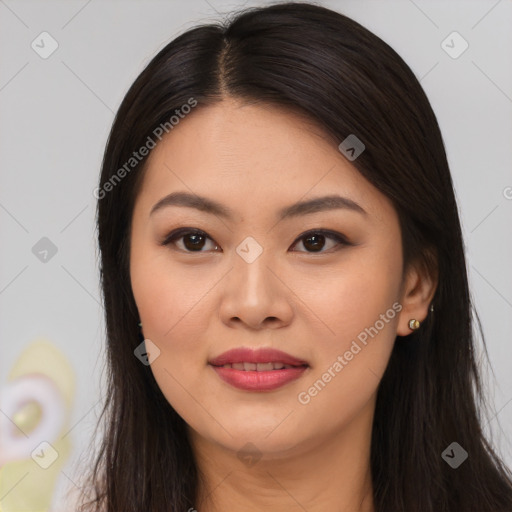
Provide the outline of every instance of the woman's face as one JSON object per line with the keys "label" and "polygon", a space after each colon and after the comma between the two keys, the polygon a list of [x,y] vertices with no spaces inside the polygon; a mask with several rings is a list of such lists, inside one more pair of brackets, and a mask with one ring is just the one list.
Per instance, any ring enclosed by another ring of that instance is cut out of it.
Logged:
{"label": "woman's face", "polygon": [[[177,125],[150,154],[147,171],[133,211],[130,262],[132,287],[146,338],[160,349],[150,367],[165,397],[198,437],[236,452],[249,442],[270,458],[305,448],[335,435],[359,418],[370,424],[377,387],[386,366],[397,334],[410,334],[407,323],[410,318],[423,319],[417,306],[409,304],[415,282],[402,279],[402,250],[398,217],[389,200],[364,179],[332,143],[322,136],[321,131],[294,114],[265,105],[247,105],[228,98],[217,105],[197,109]],[[181,201],[168,201],[152,212],[153,208],[169,194],[181,194]],[[240,347],[248,351],[219,358],[222,354]],[[262,352],[258,349],[276,349],[289,355]],[[180,230],[166,246],[162,244],[175,230]],[[326,196],[337,196],[336,201],[318,200]]]}

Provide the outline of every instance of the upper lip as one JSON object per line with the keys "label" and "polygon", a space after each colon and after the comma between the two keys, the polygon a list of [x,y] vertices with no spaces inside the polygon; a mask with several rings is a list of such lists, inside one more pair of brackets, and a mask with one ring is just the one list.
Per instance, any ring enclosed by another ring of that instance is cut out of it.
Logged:
{"label": "upper lip", "polygon": [[253,349],[245,347],[240,347],[223,353],[209,361],[209,364],[216,366],[222,366],[226,364],[241,363],[245,362],[252,363],[267,363],[269,362],[276,363],[280,362],[284,364],[295,366],[308,366],[307,362],[290,355],[282,351],[271,348],[263,348]]}

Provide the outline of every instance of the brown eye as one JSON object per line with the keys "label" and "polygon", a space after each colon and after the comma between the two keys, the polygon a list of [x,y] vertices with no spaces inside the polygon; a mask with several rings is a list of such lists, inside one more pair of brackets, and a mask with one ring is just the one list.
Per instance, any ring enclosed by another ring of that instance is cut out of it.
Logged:
{"label": "brown eye", "polygon": [[[181,229],[169,234],[162,243],[162,245],[169,245],[173,244],[176,248],[185,252],[205,252],[208,250],[214,250],[218,249],[218,245],[205,233],[199,230]],[[208,241],[212,242],[208,248]],[[202,249],[206,246],[206,250]]]}
{"label": "brown eye", "polygon": [[[315,231],[311,231],[303,235],[296,241],[292,247],[295,247],[300,241],[307,252],[318,253],[327,251],[338,245],[351,245],[344,236],[338,233],[324,230],[319,230]],[[326,240],[330,240],[335,242],[331,244],[327,243],[327,250],[323,250],[326,245]]]}
{"label": "brown eye", "polygon": [[206,237],[200,234],[191,234],[183,236],[183,245],[189,250],[195,251],[196,250],[201,250],[204,246],[206,242]]}
{"label": "brown eye", "polygon": [[[204,232],[200,230],[188,228],[181,228],[170,233],[160,245],[172,245],[178,250],[189,253],[194,252],[198,253],[202,252],[215,251],[220,249],[213,239]],[[344,246],[353,245],[341,234],[336,232],[325,230],[315,230],[302,235],[293,243],[292,248],[301,242],[305,250],[298,252],[317,253],[330,252],[330,250],[339,246]]]}
{"label": "brown eye", "polygon": [[325,244],[325,236],[318,234],[314,234],[308,236],[303,239],[304,240],[303,244],[306,249],[312,251],[317,252],[322,250]]}

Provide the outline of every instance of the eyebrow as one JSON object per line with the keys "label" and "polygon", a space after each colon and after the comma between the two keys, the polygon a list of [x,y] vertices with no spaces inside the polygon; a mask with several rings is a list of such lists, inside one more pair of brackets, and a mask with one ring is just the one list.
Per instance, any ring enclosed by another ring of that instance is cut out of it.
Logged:
{"label": "eyebrow", "polygon": [[[362,214],[366,216],[367,212],[357,203],[349,198],[337,195],[328,195],[307,200],[295,203],[280,210],[277,215],[279,220],[336,209],[344,209]],[[226,206],[211,199],[201,196],[184,192],[173,192],[159,200],[151,209],[150,216],[156,212],[166,207],[173,206],[189,207],[230,220],[234,219],[234,212]]]}

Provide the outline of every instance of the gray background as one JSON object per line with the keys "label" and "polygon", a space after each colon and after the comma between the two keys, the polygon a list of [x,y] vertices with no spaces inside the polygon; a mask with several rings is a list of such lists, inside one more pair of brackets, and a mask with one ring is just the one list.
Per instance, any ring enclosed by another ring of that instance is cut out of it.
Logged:
{"label": "gray background", "polygon": [[[0,0],[0,145],[1,163],[0,214],[2,253],[0,272],[0,386],[4,385],[10,368],[24,347],[43,335],[67,355],[76,372],[77,386],[71,421],[74,453],[64,472],[73,480],[78,455],[86,446],[99,409],[103,360],[104,327],[98,282],[94,218],[96,201],[92,193],[97,184],[102,153],[115,112],[127,90],[149,59],[176,35],[198,23],[215,19],[233,9],[267,2],[229,2],[221,0],[169,1],[26,1]],[[483,372],[493,400],[487,427],[508,464],[512,466],[512,379],[511,364],[512,290],[512,170],[512,1],[341,1],[316,2],[351,16],[385,40],[405,59],[420,80],[436,112],[444,138],[460,207],[467,251],[470,282],[487,341],[492,370]],[[469,43],[469,48],[455,60],[446,53],[440,43],[455,30]],[[58,42],[58,48],[48,59],[42,59],[30,45],[44,30]],[[59,251],[45,264],[32,253],[32,248],[42,237],[49,237]],[[70,484],[64,474],[59,481],[60,490]]]}

